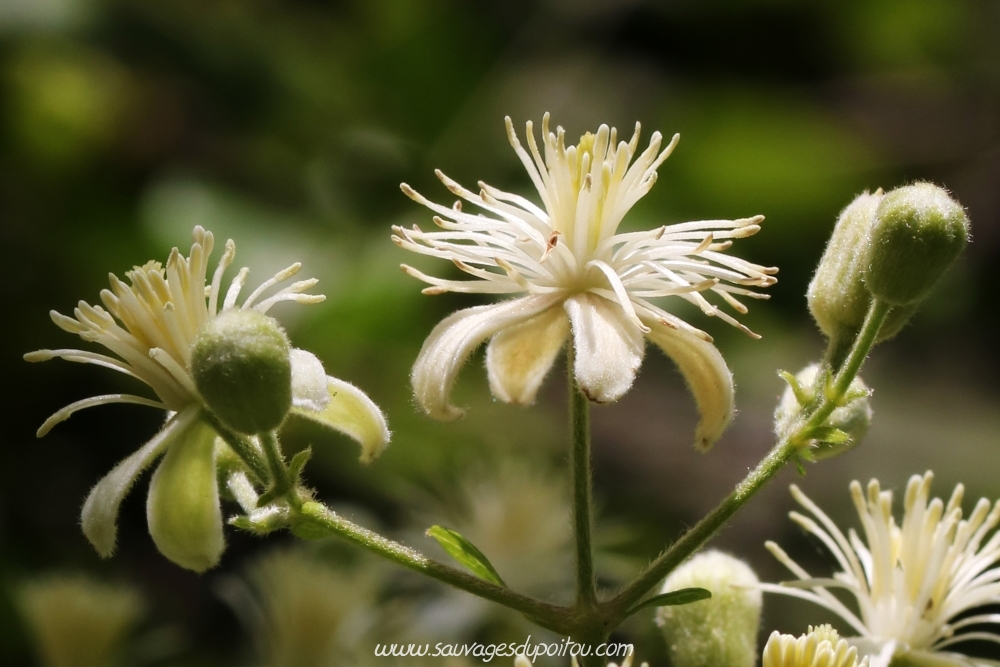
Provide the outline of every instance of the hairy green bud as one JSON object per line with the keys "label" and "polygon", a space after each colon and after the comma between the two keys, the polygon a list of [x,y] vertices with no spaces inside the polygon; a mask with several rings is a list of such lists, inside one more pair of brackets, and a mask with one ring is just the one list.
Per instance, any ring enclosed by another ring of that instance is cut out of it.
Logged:
{"label": "hairy green bud", "polygon": [[671,664],[677,667],[754,667],[757,659],[757,632],[762,608],[762,594],[758,587],[758,579],[747,564],[729,555],[715,550],[699,554],[673,572],[664,582],[662,593],[692,587],[704,588],[712,592],[712,598],[685,605],[660,607],[656,619],[666,638]]}
{"label": "hairy green bud", "polygon": [[[871,247],[871,233],[875,223],[877,210],[885,196],[880,188],[874,193],[863,192],[841,212],[820,262],[807,290],[808,307],[821,331],[831,340],[846,341],[852,340],[860,330],[871,303],[871,293],[865,281]],[[895,308],[888,315],[879,332],[877,343],[892,338],[902,329],[917,309],[915,305]]]}
{"label": "hairy green bud", "polygon": [[[813,460],[826,459],[843,453],[857,445],[867,432],[873,417],[873,413],[869,399],[870,392],[860,377],[854,377],[845,396],[846,403],[834,410],[824,423],[824,432],[829,434],[828,439],[816,438],[809,441],[809,454]],[[778,438],[782,439],[793,426],[801,411],[803,401],[807,403],[814,399],[817,393],[822,393],[823,388],[815,386],[820,364],[812,363],[794,376],[794,384],[790,381],[775,411],[774,418],[774,429]]]}
{"label": "hairy green bud", "polygon": [[253,434],[274,430],[281,425],[292,405],[290,346],[285,333],[274,319],[254,311],[232,310],[221,314],[200,332],[192,348],[191,366],[196,386],[207,406],[226,426],[240,433]]}
{"label": "hairy green bud", "polygon": [[877,209],[875,223],[871,231],[869,264],[866,275],[867,286],[875,297],[894,306],[904,306],[917,303],[926,297],[933,287],[962,251],[969,237],[969,222],[964,210],[943,188],[929,183],[918,183],[895,189],[884,196]]}

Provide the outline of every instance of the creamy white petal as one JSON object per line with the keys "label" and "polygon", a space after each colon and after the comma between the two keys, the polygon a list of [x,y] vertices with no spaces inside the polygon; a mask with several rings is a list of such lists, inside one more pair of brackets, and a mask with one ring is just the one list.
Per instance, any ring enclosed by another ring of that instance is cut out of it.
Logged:
{"label": "creamy white petal", "polygon": [[631,387],[644,355],[644,341],[642,332],[630,321],[619,305],[601,297],[585,293],[575,295],[566,300],[564,307],[570,319],[573,335],[575,377],[580,388],[593,402],[604,403],[616,401]]}
{"label": "creamy white petal", "polygon": [[327,376],[320,360],[313,354],[304,350],[296,349],[291,349],[290,353],[292,392],[292,403],[294,407],[314,411],[323,411],[330,402],[330,393],[327,386]]}
{"label": "creamy white petal", "polygon": [[138,476],[172,443],[183,437],[198,419],[200,410],[193,406],[171,417],[164,426],[149,442],[115,466],[90,492],[82,508],[81,521],[83,532],[102,558],[110,557],[115,550],[117,528],[116,523],[119,506]]}
{"label": "creamy white petal", "polygon": [[648,322],[651,330],[646,336],[664,351],[677,365],[695,399],[701,417],[695,435],[695,448],[705,452],[719,439],[734,415],[734,389],[732,375],[721,354],[714,345],[685,330],[669,328],[658,322]]}
{"label": "creamy white petal", "polygon": [[486,363],[491,390],[494,396],[506,402],[527,405],[534,403],[537,391],[566,340],[569,332],[569,320],[561,308],[550,308],[541,314],[525,322],[505,329],[493,337],[487,348]]}
{"label": "creamy white petal", "polygon": [[423,410],[431,417],[442,420],[452,420],[462,416],[464,410],[450,404],[450,394],[459,371],[473,351],[483,342],[507,327],[519,324],[530,319],[558,303],[562,296],[556,295],[532,295],[489,305],[473,307],[458,311],[441,321],[426,339],[411,372],[411,379],[417,401]]}
{"label": "creamy white petal", "polygon": [[359,442],[362,448],[361,461],[367,463],[381,454],[389,442],[390,434],[383,414],[373,401],[363,392],[347,382],[331,377],[326,377],[326,387],[329,398],[327,405],[321,410],[313,410],[294,404],[291,413],[305,417],[343,433]]}
{"label": "creamy white petal", "polygon": [[172,443],[152,478],[147,503],[147,519],[150,533],[159,551],[170,560],[183,567],[199,573],[217,565],[225,546],[215,464],[215,431],[203,422],[197,421]]}

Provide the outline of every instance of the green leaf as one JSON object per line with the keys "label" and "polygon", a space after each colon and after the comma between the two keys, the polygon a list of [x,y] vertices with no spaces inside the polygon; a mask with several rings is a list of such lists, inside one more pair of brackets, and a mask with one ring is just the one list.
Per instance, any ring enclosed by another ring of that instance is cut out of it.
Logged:
{"label": "green leaf", "polygon": [[435,539],[450,556],[478,577],[501,586],[506,586],[496,570],[483,553],[470,542],[457,532],[441,526],[436,525],[426,530],[427,535]]}
{"label": "green leaf", "polygon": [[837,428],[826,426],[821,426],[813,429],[809,432],[807,437],[822,442],[833,444],[843,444],[851,439],[849,434]]}
{"label": "green leaf", "polygon": [[712,594],[708,589],[693,587],[691,588],[685,588],[657,595],[642,601],[630,610],[627,615],[631,615],[642,609],[651,607],[674,606],[684,605],[711,598]]}
{"label": "green leaf", "polygon": [[293,456],[288,466],[289,475],[291,479],[297,483],[306,464],[311,459],[312,453],[311,447],[307,447],[300,451]]}
{"label": "green leaf", "polygon": [[799,405],[804,406],[811,402],[814,397],[812,392],[802,387],[798,380],[791,372],[781,370],[778,374],[789,386],[794,394]]}

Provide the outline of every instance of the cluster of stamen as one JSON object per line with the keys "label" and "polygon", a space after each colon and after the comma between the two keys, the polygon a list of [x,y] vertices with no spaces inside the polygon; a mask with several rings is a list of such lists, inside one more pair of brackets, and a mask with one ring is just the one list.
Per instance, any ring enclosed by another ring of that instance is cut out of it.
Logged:
{"label": "cluster of stamen", "polygon": [[[596,135],[585,135],[577,146],[565,146],[565,130],[549,131],[547,114],[542,125],[544,158],[535,141],[531,122],[526,123],[529,152],[521,145],[508,118],[508,137],[542,198],[543,208],[524,198],[481,183],[478,195],[436,170],[437,177],[458,199],[451,208],[432,202],[404,183],[401,187],[406,196],[436,212],[433,221],[442,231],[426,232],[416,225],[411,229],[394,226],[393,242],[406,249],[450,261],[475,280],[453,280],[430,276],[406,264],[402,270],[430,285],[424,293],[462,292],[492,294],[592,292],[618,303],[632,322],[645,332],[648,321],[708,336],[649,301],[652,297],[679,296],[747,333],[753,334],[726,312],[711,304],[702,293],[713,292],[739,314],[748,310],[736,297],[768,298],[748,288],[771,286],[776,270],[722,254],[735,238],[745,238],[758,232],[763,216],[734,220],[713,220],[669,225],[643,232],[616,233],[624,216],[656,181],[657,169],[677,144],[677,136],[661,151],[662,135],[654,133],[646,150],[636,157],[640,130],[638,123],[631,141],[616,143],[616,130],[602,125]],[[463,212],[462,201],[474,204],[489,215]]]}

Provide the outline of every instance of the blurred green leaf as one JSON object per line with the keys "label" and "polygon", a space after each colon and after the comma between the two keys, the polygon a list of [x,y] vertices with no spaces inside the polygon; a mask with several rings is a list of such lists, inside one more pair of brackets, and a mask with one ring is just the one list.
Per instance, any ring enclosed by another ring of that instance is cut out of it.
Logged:
{"label": "blurred green leaf", "polygon": [[484,554],[470,542],[457,532],[441,526],[435,525],[427,530],[426,534],[435,539],[450,556],[479,577],[501,586],[506,586],[500,576]]}

